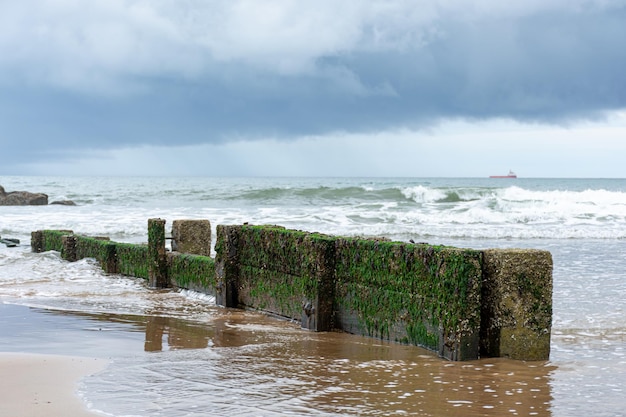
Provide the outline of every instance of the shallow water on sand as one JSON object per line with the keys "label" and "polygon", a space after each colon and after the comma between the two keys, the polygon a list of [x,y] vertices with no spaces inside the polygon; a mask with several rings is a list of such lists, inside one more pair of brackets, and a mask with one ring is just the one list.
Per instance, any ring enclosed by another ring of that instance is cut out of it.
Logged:
{"label": "shallow water on sand", "polygon": [[177,318],[84,313],[42,309],[4,304],[0,309],[0,331],[6,335],[0,344],[0,350],[48,352],[105,357],[113,361],[104,372],[88,378],[83,385],[83,396],[95,408],[113,415],[166,416],[245,415],[464,415],[468,416],[503,415],[548,415],[553,399],[550,384],[556,366],[545,362],[528,363],[498,359],[456,363],[445,361],[420,348],[397,345],[340,333],[314,333],[301,330],[298,325],[253,313],[207,306],[215,311],[211,322],[199,323]]}

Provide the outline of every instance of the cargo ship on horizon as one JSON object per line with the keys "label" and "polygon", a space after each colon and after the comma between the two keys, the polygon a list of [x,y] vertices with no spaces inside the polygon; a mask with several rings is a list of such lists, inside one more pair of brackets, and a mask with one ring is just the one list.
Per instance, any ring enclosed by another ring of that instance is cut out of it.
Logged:
{"label": "cargo ship on horizon", "polygon": [[493,175],[488,178],[517,178],[517,175],[511,170],[508,171],[510,172],[506,175]]}

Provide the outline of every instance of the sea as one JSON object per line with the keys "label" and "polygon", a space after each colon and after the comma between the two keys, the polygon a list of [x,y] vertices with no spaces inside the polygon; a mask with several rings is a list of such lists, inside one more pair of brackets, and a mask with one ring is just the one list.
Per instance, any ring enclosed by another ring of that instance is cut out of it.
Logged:
{"label": "sea", "polygon": [[[0,244],[0,351],[72,355],[108,359],[106,369],[81,380],[78,393],[88,407],[104,416],[122,417],[263,416],[497,416],[626,416],[626,179],[351,178],[56,177],[29,176],[0,176],[0,184],[8,191],[22,190],[47,193],[50,201],[73,200],[77,206],[0,206],[0,237],[20,239],[16,248]],[[219,224],[269,224],[334,235],[376,237],[471,248],[532,248],[550,251],[553,258],[553,315],[550,360],[533,362],[488,358],[465,362],[449,362],[424,349],[339,332],[317,333],[300,329],[299,324],[255,312],[218,307],[211,296],[190,291],[149,289],[143,279],[105,274],[91,258],[69,264],[55,252],[31,253],[30,232],[42,229],[67,229],[90,236],[107,236],[118,242],[146,243],[149,218],[165,218],[168,233],[174,219],[209,219],[213,229]]]}

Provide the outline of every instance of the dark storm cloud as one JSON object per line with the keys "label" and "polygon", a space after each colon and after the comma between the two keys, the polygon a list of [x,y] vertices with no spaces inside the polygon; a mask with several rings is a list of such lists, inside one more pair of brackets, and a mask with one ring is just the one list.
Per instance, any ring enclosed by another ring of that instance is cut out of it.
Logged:
{"label": "dark storm cloud", "polygon": [[[364,132],[407,127],[415,130],[451,118],[481,119],[500,118],[555,123],[602,117],[608,111],[626,108],[626,47],[626,6],[620,2],[609,8],[604,5],[541,7],[506,12],[440,13],[421,20],[410,3],[398,2],[393,16],[399,19],[402,9],[410,10],[415,22],[367,15],[355,5],[351,10],[355,16],[347,25],[353,29],[330,28],[325,40],[322,27],[312,31],[294,32],[303,39],[311,35],[310,52],[305,41],[276,36],[255,44],[255,36],[223,38],[233,44],[207,46],[195,38],[142,44],[120,56],[114,39],[110,45],[95,43],[98,54],[83,51],[63,37],[54,44],[52,53],[44,53],[45,47],[29,55],[23,51],[0,60],[0,138],[2,159],[13,163],[26,160],[69,157],[82,149],[103,149],[146,144],[182,145],[270,137],[287,139],[304,135],[317,135],[337,131]],[[132,34],[119,37],[122,46],[139,38]],[[144,22],[149,13],[137,14],[137,21]],[[4,39],[3,49],[12,52]],[[25,45],[37,43],[24,38]],[[223,27],[224,32],[238,29]]]}

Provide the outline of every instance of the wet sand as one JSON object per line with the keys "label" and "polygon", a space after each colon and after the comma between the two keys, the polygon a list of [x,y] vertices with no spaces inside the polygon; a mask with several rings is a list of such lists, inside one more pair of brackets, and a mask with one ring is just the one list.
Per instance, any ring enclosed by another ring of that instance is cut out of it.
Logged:
{"label": "wet sand", "polygon": [[[207,410],[217,416],[348,415],[410,415],[433,416],[452,415],[470,417],[532,415],[549,416],[553,397],[551,382],[556,367],[544,362],[530,363],[500,359],[487,359],[460,363],[445,361],[424,349],[341,333],[303,331],[297,324],[242,310],[212,309],[211,320],[201,323],[170,317],[86,313],[66,310],[52,310],[0,303],[0,351],[34,352],[46,355],[0,354],[0,416],[22,417],[43,416],[95,417],[76,394],[80,377],[99,371],[103,360],[107,370],[84,382],[85,396],[97,409],[116,416],[132,415],[205,416]],[[165,297],[167,293],[153,292],[150,296]],[[82,357],[86,352],[102,361]]]}
{"label": "wet sand", "polygon": [[102,370],[107,364],[107,360],[67,356],[12,353],[0,353],[0,415],[16,417],[46,417],[55,416],[78,417],[92,417],[102,415],[90,410],[77,393],[78,383],[81,378]]}

